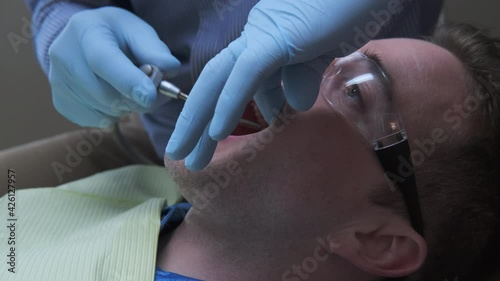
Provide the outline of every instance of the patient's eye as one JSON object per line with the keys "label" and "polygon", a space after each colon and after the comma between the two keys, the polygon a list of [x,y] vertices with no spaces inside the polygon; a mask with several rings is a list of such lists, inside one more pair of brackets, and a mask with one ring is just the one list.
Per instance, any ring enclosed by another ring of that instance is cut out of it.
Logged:
{"label": "patient's eye", "polygon": [[352,83],[348,83],[345,85],[344,92],[345,98],[347,99],[346,102],[353,108],[360,112],[364,112],[365,110],[365,98],[365,90],[361,88],[364,86],[361,84]]}
{"label": "patient's eye", "polygon": [[360,97],[361,92],[361,88],[360,90],[359,85],[356,84],[354,85],[347,86],[347,95],[352,98],[359,97]]}
{"label": "patient's eye", "polygon": [[361,54],[357,54],[343,58],[337,59],[330,66],[325,73],[322,83],[322,88],[321,92],[328,102],[337,110],[354,118],[361,118],[373,115],[374,112],[385,112],[390,96],[391,90],[388,78],[376,62]]}

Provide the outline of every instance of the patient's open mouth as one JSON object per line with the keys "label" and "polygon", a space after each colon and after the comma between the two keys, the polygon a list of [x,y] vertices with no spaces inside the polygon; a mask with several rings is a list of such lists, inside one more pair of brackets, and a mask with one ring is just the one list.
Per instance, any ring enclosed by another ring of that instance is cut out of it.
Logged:
{"label": "patient's open mouth", "polygon": [[263,130],[268,127],[268,125],[254,101],[251,101],[247,106],[243,115],[238,125],[233,132],[232,135],[246,135],[256,133]]}

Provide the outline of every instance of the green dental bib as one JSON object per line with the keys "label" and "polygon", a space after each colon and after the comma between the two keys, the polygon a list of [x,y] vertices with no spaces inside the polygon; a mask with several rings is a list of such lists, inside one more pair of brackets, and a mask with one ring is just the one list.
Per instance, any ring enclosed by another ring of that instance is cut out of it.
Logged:
{"label": "green dental bib", "polygon": [[36,188],[15,191],[15,221],[10,221],[8,206],[9,198],[6,194],[0,199],[0,281],[7,281],[60,281],[154,281],[161,210],[166,206],[177,203],[181,197],[164,167],[142,166],[130,166],[123,168],[105,172],[54,188]]}

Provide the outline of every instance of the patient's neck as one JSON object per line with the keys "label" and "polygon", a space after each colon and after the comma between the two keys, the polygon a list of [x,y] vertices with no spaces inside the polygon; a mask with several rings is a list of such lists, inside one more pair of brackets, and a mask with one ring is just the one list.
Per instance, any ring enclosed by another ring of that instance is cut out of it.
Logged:
{"label": "patient's neck", "polygon": [[318,280],[341,281],[346,280],[353,281],[372,280],[366,274],[362,273],[346,261],[329,252],[327,237],[295,237],[293,233],[284,238],[280,231],[262,230],[260,237],[255,235],[259,232],[254,229],[245,230],[231,225],[217,225],[204,223],[203,216],[199,216],[192,208],[188,213],[184,222],[173,232],[161,238],[158,251],[158,265],[164,270],[190,277],[205,280],[237,280],[241,281],[270,280],[288,280],[292,281],[305,280],[314,281]]}

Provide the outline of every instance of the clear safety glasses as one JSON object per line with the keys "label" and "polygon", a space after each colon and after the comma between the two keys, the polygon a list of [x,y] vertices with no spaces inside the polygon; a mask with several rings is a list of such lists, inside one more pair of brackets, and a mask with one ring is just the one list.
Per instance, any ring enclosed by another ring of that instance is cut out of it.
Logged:
{"label": "clear safety glasses", "polygon": [[362,53],[356,52],[349,56],[338,59],[327,70],[323,78],[321,94],[335,111],[339,113],[347,120],[352,122],[371,145],[384,171],[389,184],[397,187],[402,193],[412,226],[417,232],[423,235],[423,224],[419,200],[408,141],[405,128],[400,115],[394,106],[392,100],[391,84],[388,77],[378,62]]}

